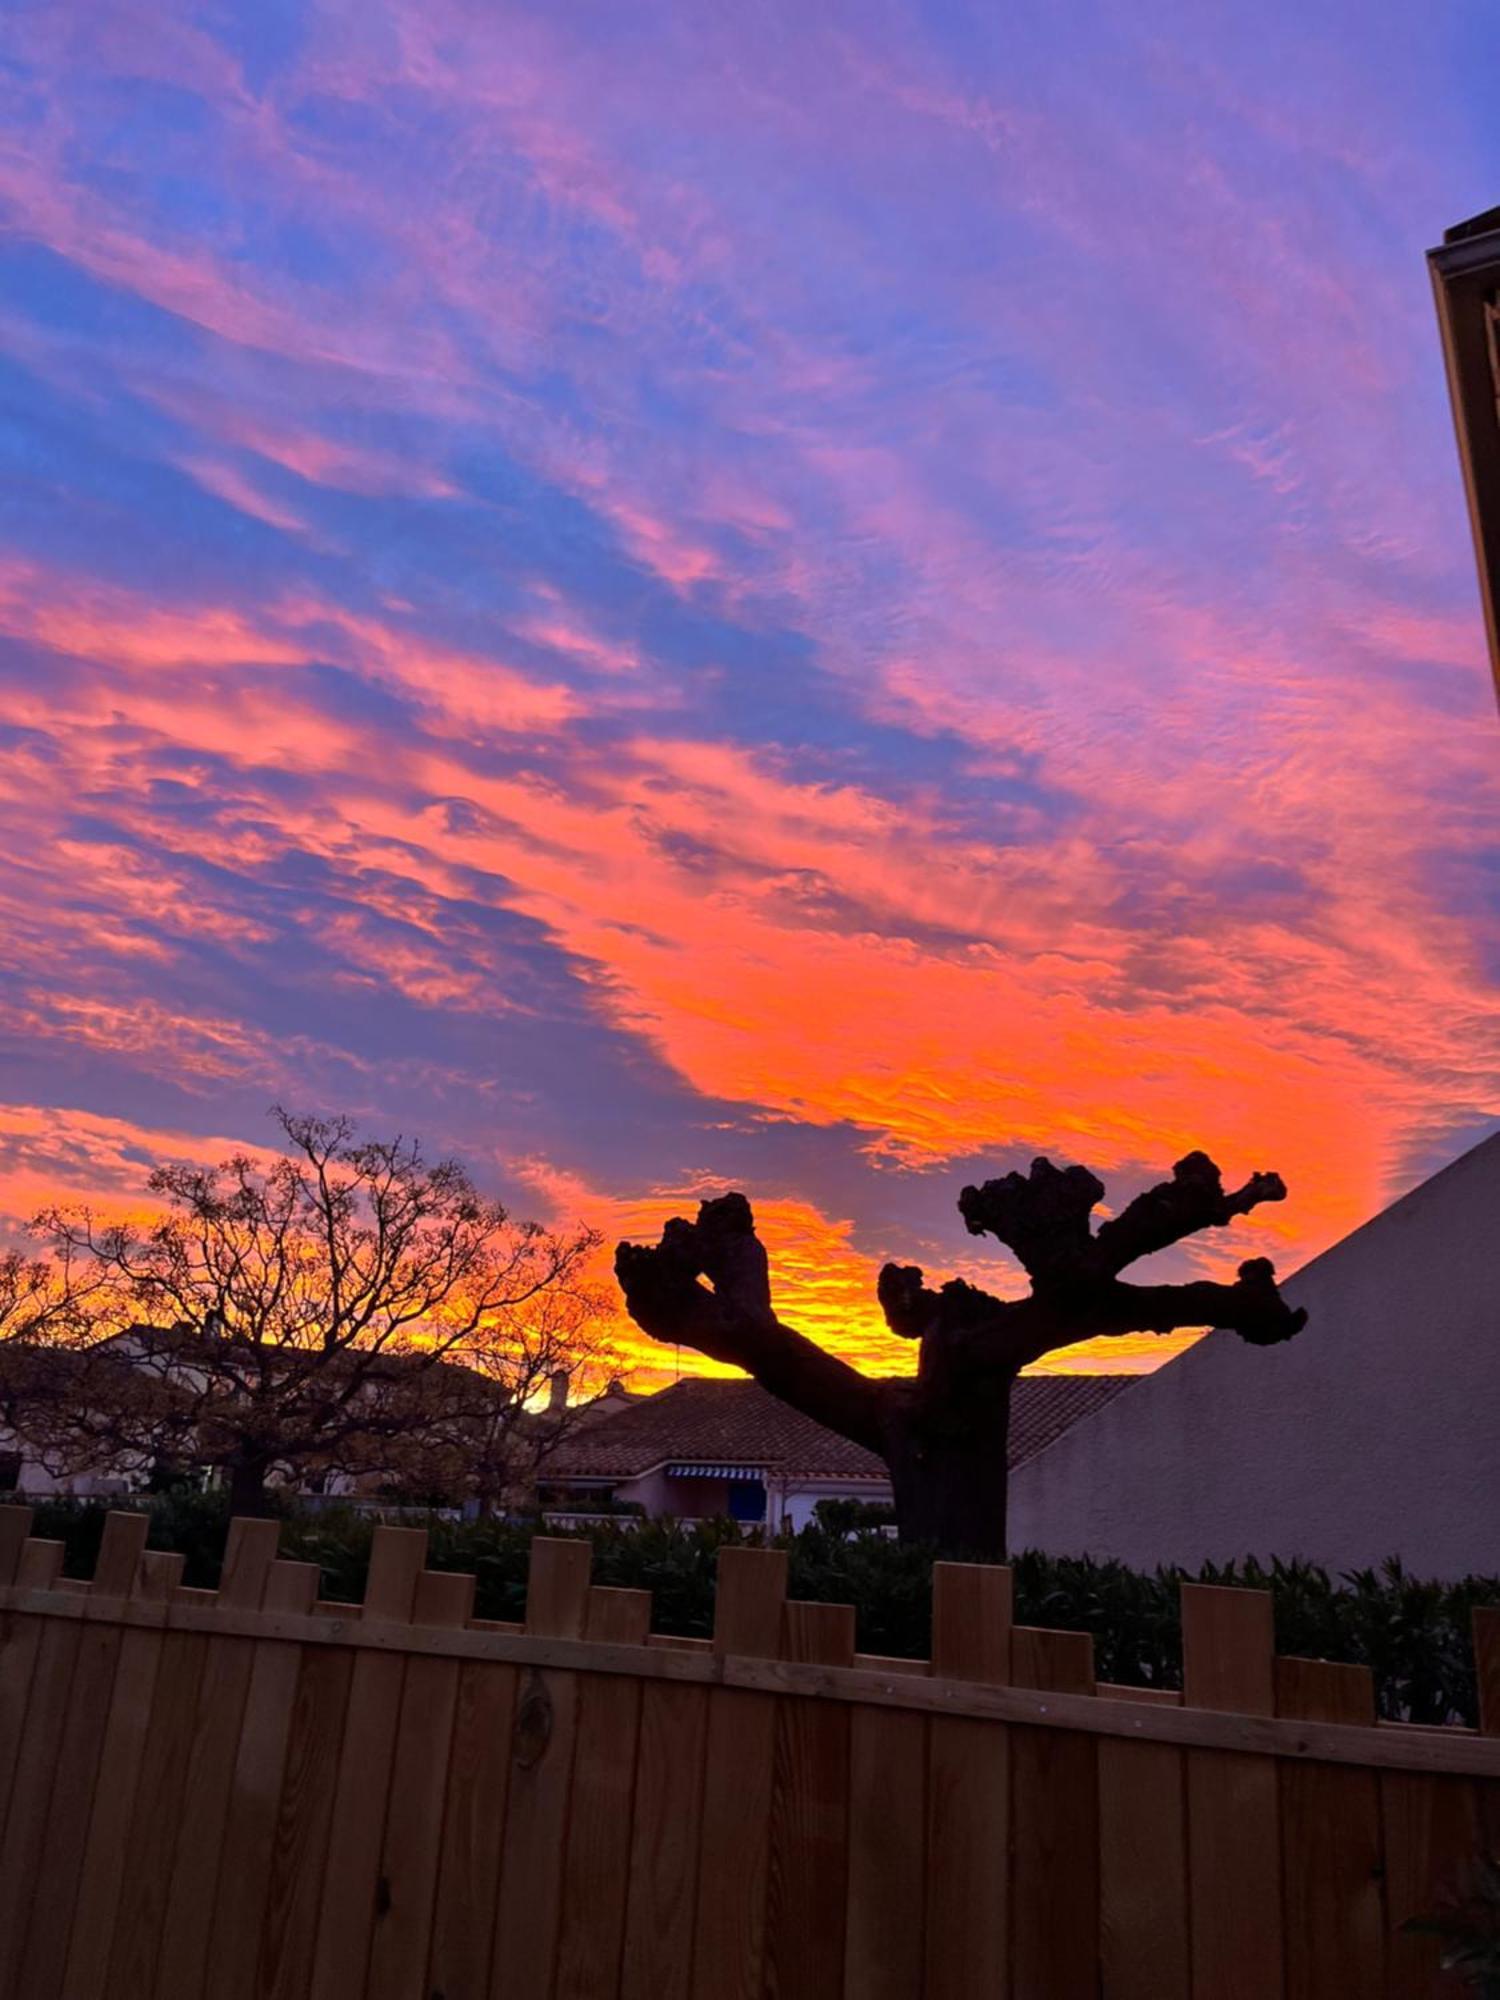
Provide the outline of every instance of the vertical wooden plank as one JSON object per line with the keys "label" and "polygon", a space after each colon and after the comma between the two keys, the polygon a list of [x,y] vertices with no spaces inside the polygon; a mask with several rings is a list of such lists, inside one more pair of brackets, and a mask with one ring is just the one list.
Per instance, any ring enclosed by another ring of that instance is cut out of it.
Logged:
{"label": "vertical wooden plank", "polygon": [[[366,1987],[367,2000],[403,2000],[422,1993],[428,1951],[460,1666],[455,1658],[414,1656],[407,1661],[378,1879],[375,1922]],[[413,1616],[415,1625],[462,1628],[472,1614],[475,1585],[473,1574],[424,1572],[418,1580]]]}
{"label": "vertical wooden plank", "polygon": [[[347,2000],[364,1989],[375,1910],[380,1860],[406,1660],[403,1655],[365,1650],[355,1654],[333,1805],[333,1823],[338,1833],[328,1849],[309,2000]],[[375,1528],[361,1618],[367,1622],[409,1623],[427,1548],[426,1531],[382,1526]]]}
{"label": "vertical wooden plank", "polygon": [[[64,1979],[67,2000],[101,2000],[120,1991],[110,1980],[110,1961],[120,1920],[127,1867],[146,1873],[158,1855],[130,1836],[138,1826],[137,1797],[147,1777],[154,1725],[159,1763],[163,1737],[180,1729],[183,1708],[194,1682],[179,1671],[184,1652],[190,1673],[202,1650],[192,1635],[175,1635],[170,1642],[163,1631],[131,1627],[123,1635],[104,1740]],[[146,1552],[141,1555],[133,1597],[159,1606],[162,1617],[181,1581],[183,1556]],[[172,1682],[178,1706],[163,1714],[157,1700],[170,1647],[175,1656]],[[160,1915],[159,1885],[154,1881],[133,1901],[154,1929]]]}
{"label": "vertical wooden plank", "polygon": [[61,1583],[65,1546],[61,1541],[30,1537],[24,1542],[19,1561],[15,1581],[18,1588],[31,1589],[54,1589]]}
{"label": "vertical wooden plank", "polygon": [[850,1843],[844,2000],[911,2000],[921,1993],[925,1949],[927,1726],[921,1715],[857,1705],[850,1716]]}
{"label": "vertical wooden plank", "polygon": [[112,1511],[106,1517],[92,1582],[92,1593],[96,1598],[129,1597],[134,1588],[149,1529],[149,1518],[143,1513]]}
{"label": "vertical wooden plank", "polygon": [[[564,1883],[556,2000],[594,2000],[617,1993],[622,1958],[642,1684],[626,1675],[585,1676],[582,1686]],[[650,1627],[651,1593],[594,1586],[589,1594],[586,1636],[599,1642],[644,1646]]]}
{"label": "vertical wooden plank", "polygon": [[[691,1991],[695,2000],[759,2000],[763,1980],[765,1911],[775,1752],[776,1696],[722,1687],[711,1691],[709,1701]],[[718,1552],[713,1649],[718,1656],[776,1657],[781,1642],[788,1560],[785,1551],[725,1546]]]}
{"label": "vertical wooden plank", "polygon": [[509,1778],[513,1720],[518,1676],[515,1667],[468,1662],[460,1670],[435,1899],[427,1990],[448,2000],[484,2000],[488,1993],[497,1893]]}
{"label": "vertical wooden plank", "polygon": [[24,1547],[30,1534],[32,1511],[29,1506],[15,1503],[0,1504],[0,1587],[14,1583]]}
{"label": "vertical wooden plank", "polygon": [[189,1800],[186,1795],[198,1708],[211,1642],[206,1634],[169,1632],[163,1638],[154,1696],[132,1818],[125,1845],[129,1884],[121,1898],[106,1985],[109,2000],[163,2000],[159,1963],[178,1838]]}
{"label": "vertical wooden plank", "polygon": [[[843,1990],[849,1835],[849,1711],[846,1704],[809,1697],[785,1697],[778,1701],[774,1785],[768,1879],[765,1992],[777,2000],[828,2000]],[[798,1602],[785,1605],[781,1655],[790,1660],[845,1668],[853,1664],[856,1619],[852,1606]]]}
{"label": "vertical wooden plank", "polygon": [[[175,1843],[165,1865],[165,1905],[155,1977],[154,2000],[200,2000],[215,1890],[229,1812],[235,1762],[256,1646],[251,1638],[213,1635],[208,1640],[201,1681],[193,1706],[193,1730],[175,1823]],[[217,1602],[232,1609],[260,1608],[271,1576],[280,1529],[276,1521],[236,1518],[229,1525]]]}
{"label": "vertical wooden plank", "polygon": [[[17,1742],[5,1831],[4,1864],[0,1868],[0,1995],[15,2000],[27,1918],[44,1851],[46,1823],[83,1628],[73,1620],[50,1620],[37,1617],[37,1642],[24,1711],[16,1723]],[[60,1573],[62,1545],[29,1541],[22,1555],[19,1575],[27,1582],[44,1588],[41,1572],[45,1563],[51,1583]]]}
{"label": "vertical wooden plank", "polygon": [[51,2000],[59,1987],[77,1908],[82,1867],[124,1628],[107,1620],[112,1600],[129,1597],[138,1573],[149,1522],[143,1513],[111,1512],[106,1518],[90,1596],[100,1622],[86,1622],[80,1631],[64,1726],[57,1741],[44,1830],[44,1861],[29,1892],[18,1987],[27,2000]]}
{"label": "vertical wooden plank", "polygon": [[[0,1616],[0,1853],[7,1852],[11,1792],[20,1751],[35,1665],[47,1622],[43,1616],[10,1613]],[[26,1588],[46,1588],[60,1574],[63,1544],[24,1538],[14,1553],[13,1581]],[[29,1510],[14,1508],[8,1511],[29,1518]]]}
{"label": "vertical wooden plank", "polygon": [[[1186,1772],[1183,1754],[1169,1745],[1101,1737],[1097,1746],[1100,1824],[1100,1967],[1102,2000],[1188,2000],[1191,1990],[1187,1871]],[[1110,1687],[1112,1698],[1179,1702],[1177,1691]]]}
{"label": "vertical wooden plank", "polygon": [[[533,1670],[523,1674],[517,1695],[491,1985],[495,2000],[549,2000],[555,1970],[579,1693],[577,1673]],[[537,1537],[531,1545],[525,1630],[538,1636],[582,1637],[587,1617],[591,1547],[587,1542]]]}
{"label": "vertical wooden plank", "polygon": [[1475,1661],[1478,1698],[1478,1725],[1481,1735],[1500,1736],[1500,1606],[1479,1606],[1472,1611],[1471,1637]]}
{"label": "vertical wooden plank", "polygon": [[[928,1747],[925,1972],[926,2000],[1001,2000],[1010,1991],[1008,1859],[1010,1832],[1011,1731],[1007,1725],[960,1717],[933,1717]],[[1005,1684],[1011,1679],[1012,1571],[1002,1566],[938,1563],[933,1568],[933,1676]]]}
{"label": "vertical wooden plank", "polygon": [[[1012,1989],[1016,1995],[1095,1995],[1099,1984],[1099,1923],[1097,1738],[1054,1726],[1025,1726],[1011,1731]],[[1016,1685],[1087,1696],[1094,1692],[1093,1642],[1088,1633],[1016,1627],[1012,1644],[1012,1679]]]}
{"label": "vertical wooden plank", "polygon": [[[1194,1749],[1187,1754],[1189,1873],[1194,1991],[1221,2000],[1279,2000],[1285,1991],[1277,1772],[1273,1759],[1226,1751]],[[1271,1599],[1265,1592],[1186,1584],[1181,1587],[1185,1706],[1246,1714],[1268,1714],[1274,1711],[1274,1646]]]}
{"label": "vertical wooden plank", "polygon": [[[1378,1781],[1373,1770],[1287,1760],[1279,1770],[1288,2000],[1335,2000],[1347,1993],[1380,1994],[1383,1988],[1385,1920],[1381,1886],[1383,1848]],[[1374,1684],[1368,1668],[1283,1657],[1275,1662],[1277,1713],[1283,1717],[1333,1722],[1374,1729]]]}
{"label": "vertical wooden plank", "polygon": [[1473,1991],[1457,1973],[1441,1971],[1442,1942],[1435,1936],[1407,1931],[1409,1920],[1431,1918],[1462,1888],[1479,1846],[1481,1832],[1476,1787],[1468,1780],[1386,1770],[1380,1774],[1381,1813],[1385,1855],[1386,1955],[1385,2000],[1457,2000]]}
{"label": "vertical wooden plank", "polygon": [[[295,1883],[297,1866],[310,1845],[303,1767],[311,1764],[327,1790],[342,1720],[342,1688],[347,1685],[348,1655],[329,1655],[320,1670],[336,1683],[321,1707],[302,1680],[303,1649],[291,1640],[256,1640],[241,1729],[237,1743],[206,1954],[205,2000],[242,2000],[257,1992],[262,1957],[273,1972],[280,1939],[273,1932],[268,1955],[261,1941],[270,1913],[275,1923],[285,1922],[288,1875]],[[270,1610],[308,1615],[316,1598],[319,1576],[315,1565],[277,1560],[267,1580],[262,1603]],[[301,1716],[295,1763],[287,1769],[294,1720]],[[272,1893],[273,1873],[280,1864],[276,1894]],[[282,1811],[284,1776],[287,1798]]]}
{"label": "vertical wooden plank", "polygon": [[686,2000],[691,1988],[709,1696],[706,1687],[648,1680],[643,1689],[621,1987],[622,2000]]}

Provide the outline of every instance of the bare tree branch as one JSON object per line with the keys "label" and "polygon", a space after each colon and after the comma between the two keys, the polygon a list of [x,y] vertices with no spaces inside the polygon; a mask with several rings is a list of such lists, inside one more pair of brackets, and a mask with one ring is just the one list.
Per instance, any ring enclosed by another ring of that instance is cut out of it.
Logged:
{"label": "bare tree branch", "polygon": [[1255,1173],[1238,1191],[1224,1192],[1220,1170],[1207,1155],[1197,1150],[1176,1163],[1171,1180],[1147,1190],[1131,1201],[1118,1217],[1101,1224],[1095,1240],[1103,1268],[1113,1275],[1140,1259],[1210,1227],[1221,1227],[1263,1202],[1280,1202],[1286,1198],[1286,1187],[1278,1173]]}
{"label": "bare tree branch", "polygon": [[666,1224],[659,1246],[619,1245],[614,1267],[632,1317],[653,1338],[669,1344],[689,1346],[711,1358],[745,1369],[771,1391],[815,1420],[877,1452],[884,1449],[885,1399],[881,1387],[777,1319],[772,1308],[765,1250],[756,1237],[750,1204],[742,1194],[733,1193],[701,1203],[696,1221],[675,1218]]}

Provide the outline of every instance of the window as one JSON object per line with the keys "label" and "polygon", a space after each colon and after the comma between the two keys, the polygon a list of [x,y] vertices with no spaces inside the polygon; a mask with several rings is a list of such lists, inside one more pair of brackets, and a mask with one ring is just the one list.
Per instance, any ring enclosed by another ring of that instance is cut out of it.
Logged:
{"label": "window", "polygon": [[728,1483],[728,1509],[731,1519],[744,1524],[762,1524],[766,1514],[766,1489],[763,1481],[756,1479],[731,1479]]}

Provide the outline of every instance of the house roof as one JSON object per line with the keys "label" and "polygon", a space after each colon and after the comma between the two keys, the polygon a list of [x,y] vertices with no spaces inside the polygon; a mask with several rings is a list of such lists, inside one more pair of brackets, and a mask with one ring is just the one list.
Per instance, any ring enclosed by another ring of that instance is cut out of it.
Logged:
{"label": "house roof", "polygon": [[[569,1438],[547,1461],[546,1479],[632,1479],[667,1463],[762,1469],[777,1477],[888,1480],[887,1467],[874,1454],[812,1421],[750,1380],[687,1379],[629,1405]],[[1014,1389],[1008,1459],[1014,1469],[1136,1379],[1125,1375],[1040,1375],[1020,1378]]]}

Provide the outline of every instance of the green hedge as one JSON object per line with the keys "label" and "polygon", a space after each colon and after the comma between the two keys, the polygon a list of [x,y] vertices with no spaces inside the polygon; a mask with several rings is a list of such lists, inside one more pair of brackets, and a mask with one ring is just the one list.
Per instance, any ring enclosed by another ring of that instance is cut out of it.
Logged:
{"label": "green hedge", "polygon": [[[1381,1714],[1423,1722],[1476,1721],[1476,1693],[1468,1627],[1474,1604],[1500,1604],[1500,1577],[1441,1584],[1410,1578],[1396,1562],[1336,1578],[1309,1564],[1245,1564],[1199,1571],[1196,1580],[1271,1590],[1279,1652],[1369,1665],[1374,1674]],[[1029,1551],[1014,1558],[1017,1622],[1093,1633],[1099,1678],[1130,1685],[1180,1685],[1181,1666],[1177,1587],[1188,1572],[1164,1569],[1144,1574],[1114,1562],[1060,1559]],[[866,1532],[844,1537],[815,1526],[787,1539],[792,1596],[857,1606],[859,1648],[872,1653],[922,1657],[929,1651],[931,1552]],[[655,1630],[702,1637],[711,1631],[715,1553],[747,1536],[727,1520],[690,1531],[665,1522],[591,1528],[597,1582],[651,1590]],[[529,1546],[536,1523],[428,1519],[431,1566],[475,1572],[478,1614],[490,1618],[517,1619],[523,1611]],[[373,1523],[353,1510],[288,1511],[283,1524],[281,1553],[320,1565],[325,1596],[355,1602],[362,1593]],[[219,1496],[171,1494],[140,1502],[151,1514],[150,1546],[183,1552],[186,1582],[210,1588],[217,1582],[227,1509]],[[34,1533],[64,1541],[68,1574],[90,1575],[105,1512],[98,1504],[58,1499],[36,1505]]]}

